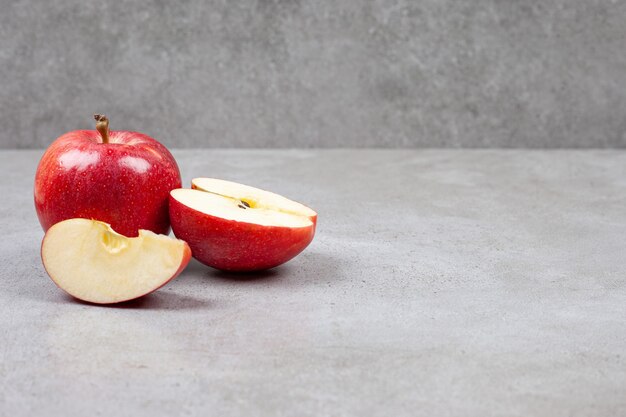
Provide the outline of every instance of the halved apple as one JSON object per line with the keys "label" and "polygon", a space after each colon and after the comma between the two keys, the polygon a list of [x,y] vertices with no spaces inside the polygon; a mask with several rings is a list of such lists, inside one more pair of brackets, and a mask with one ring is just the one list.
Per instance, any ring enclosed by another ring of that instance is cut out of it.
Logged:
{"label": "halved apple", "polygon": [[190,246],[194,257],[201,262],[214,268],[231,271],[250,271],[267,269],[283,264],[294,257],[307,247],[314,237],[317,218],[316,212],[305,206],[274,193],[233,182],[209,178],[197,178],[192,181],[192,189],[178,189],[170,191],[170,221],[176,237],[185,240]]}
{"label": "halved apple", "polygon": [[147,230],[139,230],[139,237],[129,238],[117,233],[105,222],[76,218],[60,222],[51,227],[45,235],[42,243],[41,254],[44,266],[51,279],[62,289],[74,297],[84,301],[100,304],[111,304],[135,299],[152,292],[174,279],[187,265],[192,253],[186,242],[163,235],[159,235]]}

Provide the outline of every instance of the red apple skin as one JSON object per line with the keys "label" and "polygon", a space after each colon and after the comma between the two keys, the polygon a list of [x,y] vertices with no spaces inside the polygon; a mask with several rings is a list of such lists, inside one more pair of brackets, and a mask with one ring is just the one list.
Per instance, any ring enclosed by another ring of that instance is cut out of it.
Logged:
{"label": "red apple skin", "polygon": [[176,237],[187,242],[191,249],[193,257],[206,265],[220,270],[241,272],[263,270],[275,267],[288,261],[304,250],[312,240],[315,234],[316,222],[307,227],[296,228],[265,226],[249,223],[228,220],[197,211],[181,203],[170,195],[169,205],[172,228]]}
{"label": "red apple skin", "polygon": [[[129,301],[137,299],[156,291],[166,285],[178,276],[187,266],[191,258],[191,251],[189,245],[185,243],[185,248],[182,260],[180,265],[177,271],[166,281],[160,286],[149,292],[135,297],[123,299],[120,300],[115,303],[99,303],[91,301],[83,300],[73,295],[66,292],[57,282],[54,278],[49,272],[46,268],[45,262],[42,262],[44,269],[53,282],[57,287],[65,292],[72,297],[83,302],[94,304],[115,304]],[[43,247],[45,236],[43,241],[42,239],[42,244],[40,246],[40,256],[43,260]]]}
{"label": "red apple skin", "polygon": [[[185,247],[183,257],[181,261],[181,263],[178,269],[172,276],[172,277],[165,282],[160,286],[156,288],[153,292],[161,288],[166,285],[178,276],[187,266],[192,256],[192,253],[190,248],[188,244],[185,242]],[[141,296],[143,296],[148,294],[144,294]]]}
{"label": "red apple skin", "polygon": [[83,218],[99,220],[110,224],[115,231],[129,237],[136,237],[139,229],[147,229],[159,234],[169,234],[168,196],[170,191],[181,186],[180,171],[174,158],[164,146],[149,136],[137,132],[121,131],[110,131],[109,143],[102,143],[102,136],[95,130],[78,130],[64,134],[51,144],[40,161],[35,178],[34,194],[35,206],[40,223],[45,231],[58,222],[71,218]]}

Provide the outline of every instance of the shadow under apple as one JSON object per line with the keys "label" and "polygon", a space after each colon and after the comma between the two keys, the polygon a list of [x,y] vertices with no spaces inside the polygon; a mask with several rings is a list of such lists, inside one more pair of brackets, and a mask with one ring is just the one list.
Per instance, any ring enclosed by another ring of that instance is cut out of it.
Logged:
{"label": "shadow under apple", "polygon": [[207,310],[215,305],[215,301],[177,294],[163,289],[136,299],[114,304],[97,304],[91,303],[77,299],[66,294],[64,294],[65,301],[73,302],[85,305],[110,309],[131,309],[154,310]]}
{"label": "shadow under apple", "polygon": [[195,260],[191,261],[187,269],[190,273],[197,275],[203,275],[215,280],[237,282],[258,282],[262,281],[273,282],[277,282],[292,279],[308,282],[323,281],[323,282],[340,280],[343,275],[340,267],[341,263],[338,259],[327,253],[313,252],[305,252],[292,261],[271,269],[257,271],[241,272],[223,271],[206,266]]}

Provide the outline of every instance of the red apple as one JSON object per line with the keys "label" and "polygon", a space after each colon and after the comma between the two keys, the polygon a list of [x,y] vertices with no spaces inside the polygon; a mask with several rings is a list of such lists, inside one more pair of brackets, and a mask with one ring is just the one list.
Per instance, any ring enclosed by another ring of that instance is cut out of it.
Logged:
{"label": "red apple", "polygon": [[171,191],[169,207],[172,226],[175,235],[189,244],[195,258],[206,265],[219,269],[231,271],[251,271],[272,268],[290,260],[307,247],[314,237],[317,215],[313,210],[301,204],[270,192],[232,182],[208,178],[197,178],[192,181],[192,189],[176,189]]}
{"label": "red apple", "polygon": [[56,223],[69,218],[83,218],[100,220],[110,224],[117,232],[127,236],[136,236],[140,228],[163,234],[169,233],[168,200],[169,191],[181,186],[180,172],[174,158],[166,148],[154,139],[141,133],[125,131],[108,131],[108,118],[96,114],[97,130],[79,130],[64,134],[51,144],[40,161],[35,178],[34,197],[37,214],[44,231]]}
{"label": "red apple", "polygon": [[117,303],[134,299],[155,291],[176,277],[188,264],[191,254],[189,246],[183,241],[144,230],[139,230],[138,237],[129,238],[115,232],[108,224],[98,221],[77,218],[65,220],[54,225],[47,231],[42,242],[41,255],[44,266],[52,280],[62,289],[74,297],[84,301],[101,304]]}

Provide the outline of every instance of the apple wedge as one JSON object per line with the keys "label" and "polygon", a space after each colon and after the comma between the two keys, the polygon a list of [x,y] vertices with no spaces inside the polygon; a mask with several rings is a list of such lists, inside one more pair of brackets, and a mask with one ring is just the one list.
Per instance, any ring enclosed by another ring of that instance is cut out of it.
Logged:
{"label": "apple wedge", "polygon": [[301,204],[274,193],[233,182],[209,178],[197,178],[192,181],[192,189],[175,189],[170,192],[170,221],[175,235],[189,244],[195,258],[208,266],[227,271],[252,271],[272,268],[288,261],[305,249],[314,237],[317,219],[316,212]]}
{"label": "apple wedge", "polygon": [[189,246],[183,241],[144,230],[139,230],[139,237],[129,238],[117,233],[105,222],[76,218],[66,220],[53,225],[46,233],[42,242],[41,255],[45,269],[56,285],[77,299],[98,304],[109,304],[132,300],[155,291],[176,277],[188,264],[191,254]]}

